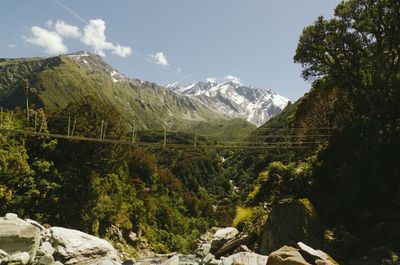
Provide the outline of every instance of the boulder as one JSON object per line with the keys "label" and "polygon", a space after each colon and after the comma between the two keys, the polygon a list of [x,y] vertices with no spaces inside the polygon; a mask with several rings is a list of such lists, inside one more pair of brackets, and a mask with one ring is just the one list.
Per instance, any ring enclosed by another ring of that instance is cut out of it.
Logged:
{"label": "boulder", "polygon": [[161,264],[163,265],[179,265],[179,255],[175,255],[173,256],[166,261]]}
{"label": "boulder", "polygon": [[210,252],[213,253],[214,253],[222,247],[227,241],[235,238],[239,233],[239,232],[236,228],[232,227],[226,227],[228,228],[223,228],[216,231],[211,242],[211,247]]}
{"label": "boulder", "polygon": [[[6,252],[11,256],[15,258],[23,257],[24,262],[26,258],[26,255],[20,253],[27,253],[29,256],[28,262],[32,262],[34,260],[40,241],[40,230],[36,227],[25,221],[20,219],[14,214],[8,213],[5,218],[0,218],[0,248]],[[14,253],[17,256],[13,256]]]}
{"label": "boulder", "polygon": [[221,258],[222,264],[223,265],[233,265],[237,264],[256,265],[263,265],[267,264],[268,258],[268,256],[260,255],[255,253],[247,252],[240,252],[225,258]]}
{"label": "boulder", "polygon": [[334,259],[324,252],[320,250],[315,250],[301,242],[298,242],[297,244],[299,248],[300,253],[306,261],[312,264],[325,265],[338,265],[338,264]]}
{"label": "boulder", "polygon": [[43,242],[39,247],[37,251],[37,255],[40,256],[49,255],[53,255],[55,251],[55,250],[52,245],[48,242]]}
{"label": "boulder", "polygon": [[301,241],[313,246],[320,248],[321,244],[321,231],[322,231],[319,220],[314,207],[308,199],[284,199],[274,206],[270,213],[264,226],[260,250],[260,254],[267,254],[285,245],[295,247],[297,246],[297,242]]}
{"label": "boulder", "polygon": [[267,265],[312,265],[306,261],[299,252],[298,249],[292,247],[286,246],[283,247],[273,252],[269,255]]}
{"label": "boulder", "polygon": [[36,264],[39,265],[54,265],[55,262],[53,257],[54,256],[50,255],[47,254],[43,256],[39,258],[39,259]]}
{"label": "boulder", "polygon": [[[224,243],[218,250],[214,252],[214,255],[218,258],[222,256],[227,254],[231,254],[241,245],[246,245],[251,243],[255,241],[256,239],[256,235],[254,234],[246,235],[236,236],[238,237],[229,240]],[[247,251],[239,251],[242,252],[249,252]]]}
{"label": "boulder", "polygon": [[14,253],[10,255],[8,265],[25,265],[29,263],[30,261],[31,256],[30,255],[28,252],[14,252]]}
{"label": "boulder", "polygon": [[9,257],[8,253],[7,253],[1,249],[0,250],[0,265],[7,264],[8,260],[9,262]]}
{"label": "boulder", "polygon": [[[96,237],[76,230],[57,227],[50,228],[51,236],[51,240],[56,251],[54,255],[57,259],[62,261],[66,264],[97,264],[99,259],[105,259],[113,262],[120,263],[118,252],[114,249],[110,243],[105,240]],[[90,263],[91,260],[96,260],[97,263]]]}

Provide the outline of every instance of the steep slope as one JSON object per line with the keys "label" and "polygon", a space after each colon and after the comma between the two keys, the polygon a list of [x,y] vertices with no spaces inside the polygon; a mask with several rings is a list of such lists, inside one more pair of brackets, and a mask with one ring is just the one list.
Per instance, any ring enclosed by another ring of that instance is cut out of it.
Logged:
{"label": "steep slope", "polygon": [[[207,124],[207,132],[209,126],[217,129],[221,126],[227,126],[231,122],[231,118],[225,115],[217,113],[198,101],[172,91],[156,84],[139,80],[130,80],[104,62],[100,56],[80,52],[73,54],[48,58],[8,59],[0,59],[0,105],[9,108],[17,106],[23,106],[25,101],[25,95],[21,79],[26,78],[35,90],[29,94],[29,100],[37,106],[42,106],[48,109],[56,109],[64,107],[69,103],[77,100],[87,95],[92,95],[114,106],[123,116],[127,123],[134,123],[137,129],[153,129],[158,130],[163,128],[165,123],[172,130],[190,130],[195,126],[201,131],[202,126]],[[239,123],[239,127],[245,133],[253,129],[253,126],[245,121],[234,121],[235,124]]]}
{"label": "steep slope", "polygon": [[205,82],[200,81],[200,82],[186,86],[183,86],[178,83],[167,85],[167,88],[169,88],[177,93],[195,98],[210,108],[218,112],[223,113],[231,117],[236,117],[243,118],[257,126],[260,126],[283,110],[289,101],[286,97],[281,96],[270,90],[265,90],[244,85],[236,80],[227,80],[220,82],[214,79],[209,79]]}

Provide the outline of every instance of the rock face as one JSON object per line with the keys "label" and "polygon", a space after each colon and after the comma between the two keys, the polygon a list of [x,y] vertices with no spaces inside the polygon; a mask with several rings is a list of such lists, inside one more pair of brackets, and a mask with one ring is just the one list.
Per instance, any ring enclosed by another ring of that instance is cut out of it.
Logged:
{"label": "rock face", "polygon": [[23,263],[27,258],[27,262],[21,264],[25,264],[34,260],[40,241],[40,230],[36,227],[25,221],[20,219],[14,214],[7,214],[5,218],[0,218],[0,249],[1,249],[10,255],[10,259],[15,259],[22,258]]}
{"label": "rock face", "polygon": [[22,265],[26,264],[43,265],[59,265],[66,264],[89,265],[120,265],[119,253],[113,248],[111,244],[104,240],[79,231],[58,227],[47,229],[36,222],[28,219],[24,221],[14,214],[8,214],[4,217],[0,217],[0,265]]}
{"label": "rock face", "polygon": [[299,252],[298,249],[292,247],[286,246],[283,247],[271,253],[268,260],[267,265],[311,265],[310,263],[306,262],[306,261]]}
{"label": "rock face", "polygon": [[234,254],[226,258],[221,258],[222,262],[222,265],[244,264],[259,265],[263,265],[267,264],[268,258],[268,256],[260,255],[255,253],[247,252],[240,252],[235,254]]}
{"label": "rock face", "polygon": [[301,241],[309,245],[320,248],[321,240],[321,229],[318,217],[314,208],[310,201],[307,199],[301,199],[297,200],[291,199],[285,199],[273,208],[265,224],[261,243],[260,254],[267,254],[285,245],[296,247],[298,242]]}
{"label": "rock face", "polygon": [[270,254],[268,260],[267,265],[338,265],[338,263],[326,253],[320,250],[316,250],[308,246],[301,242],[297,243],[297,248],[285,246],[275,251]]}
{"label": "rock face", "polygon": [[58,227],[50,227],[51,237],[56,251],[55,256],[59,257],[66,264],[75,264],[95,259],[104,258],[108,259],[113,262],[119,262],[118,252],[113,248],[111,244],[106,241],[79,231],[75,230]]}

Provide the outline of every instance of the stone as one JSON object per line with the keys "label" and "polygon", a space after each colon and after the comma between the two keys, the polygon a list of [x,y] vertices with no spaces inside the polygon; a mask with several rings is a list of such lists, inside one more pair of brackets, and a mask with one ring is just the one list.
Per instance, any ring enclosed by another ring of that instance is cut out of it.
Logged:
{"label": "stone", "polygon": [[239,233],[239,232],[236,228],[232,227],[226,227],[228,228],[223,228],[216,231],[211,242],[211,247],[210,251],[211,253],[215,253],[217,251],[229,240],[234,239]]}
{"label": "stone", "polygon": [[53,256],[51,255],[45,254],[47,255],[45,255],[41,257],[40,258],[37,263],[37,265],[53,265],[55,261],[54,260]]}
{"label": "stone", "polygon": [[288,246],[297,247],[297,242],[301,241],[307,244],[320,248],[322,239],[322,231],[320,223],[314,207],[308,199],[286,199],[281,201],[273,207],[264,226],[260,250],[260,254],[267,254],[285,245]]}
{"label": "stone", "polygon": [[132,232],[130,232],[128,236],[129,240],[133,243],[135,243],[138,239],[138,237],[136,233]]}
{"label": "stone", "polygon": [[15,253],[27,253],[30,257],[28,261],[32,262],[34,260],[40,241],[40,230],[36,227],[25,221],[18,218],[13,218],[17,215],[13,214],[7,214],[5,218],[0,218],[0,248],[6,252],[11,256]]}
{"label": "stone", "polygon": [[222,264],[223,265],[233,265],[237,264],[256,265],[263,265],[267,264],[268,258],[268,256],[256,254],[257,253],[245,252],[240,252],[230,256],[225,258],[225,257],[221,258]]}
{"label": "stone", "polygon": [[25,221],[26,221],[32,225],[40,229],[40,231],[43,231],[47,229],[39,223],[33,220],[29,219],[25,219]]}
{"label": "stone", "polygon": [[9,262],[9,257],[8,253],[7,253],[1,249],[0,250],[0,264],[7,264],[8,260]]}
{"label": "stone", "polygon": [[253,252],[245,245],[240,245],[235,251],[235,253],[244,252]]}
{"label": "stone", "polygon": [[208,254],[203,258],[202,263],[207,264],[211,262],[211,261],[215,259],[215,256],[212,254],[210,253]]}
{"label": "stone", "polygon": [[48,242],[43,242],[39,247],[37,251],[37,255],[40,256],[49,255],[53,255],[55,251],[55,250],[52,245]]}
{"label": "stone", "polygon": [[8,213],[5,215],[5,219],[8,220],[14,220],[18,219],[18,215],[14,213]]}
{"label": "stone", "polygon": [[210,253],[211,247],[211,243],[204,243],[200,245],[199,245],[195,252],[196,255],[200,257],[204,257],[208,255]]}
{"label": "stone", "polygon": [[163,265],[179,265],[179,255],[175,255],[173,256],[166,261],[161,264]]}
{"label": "stone", "polygon": [[8,264],[11,265],[24,265],[29,263],[30,261],[30,257],[31,257],[29,253],[27,252],[14,252],[14,253],[10,255]]}
{"label": "stone", "polygon": [[313,264],[334,265],[338,265],[338,264],[334,259],[324,252],[320,250],[316,250],[312,248],[301,242],[298,242],[297,244],[299,248],[300,253],[307,262],[309,262]]}
{"label": "stone", "polygon": [[[225,242],[218,250],[213,253],[217,258],[218,258],[227,254],[232,254],[235,250],[237,248],[241,245],[245,245],[254,242],[257,238],[255,234],[251,234],[249,235],[244,235],[238,236]],[[240,252],[248,252],[246,251],[237,251]]]}
{"label": "stone", "polygon": [[120,262],[118,253],[109,242],[91,235],[75,230],[57,227],[50,228],[53,245],[56,251],[54,255],[66,264],[76,264],[98,259],[108,259],[119,263]]}
{"label": "stone", "polygon": [[228,227],[226,228],[220,229],[216,231],[213,237],[214,240],[218,239],[221,240],[227,240],[235,238],[239,233],[239,232],[236,228],[232,227]]}
{"label": "stone", "polygon": [[307,262],[299,252],[298,249],[289,246],[285,246],[275,251],[270,254],[268,260],[267,265],[311,265],[311,264]]}

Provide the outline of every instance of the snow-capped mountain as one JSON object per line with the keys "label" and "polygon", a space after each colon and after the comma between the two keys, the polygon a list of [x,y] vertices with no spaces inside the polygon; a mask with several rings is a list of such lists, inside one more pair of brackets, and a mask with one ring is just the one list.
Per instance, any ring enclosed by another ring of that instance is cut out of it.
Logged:
{"label": "snow-capped mountain", "polygon": [[207,79],[207,81],[203,81],[185,86],[175,82],[165,86],[178,94],[186,95],[197,99],[210,108],[215,111],[226,114],[232,117],[238,117],[243,118],[257,126],[260,126],[283,110],[290,100],[268,89],[261,89],[243,85],[238,78],[231,77],[222,81],[212,78]]}

